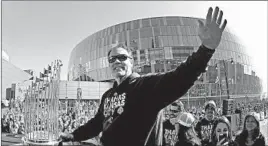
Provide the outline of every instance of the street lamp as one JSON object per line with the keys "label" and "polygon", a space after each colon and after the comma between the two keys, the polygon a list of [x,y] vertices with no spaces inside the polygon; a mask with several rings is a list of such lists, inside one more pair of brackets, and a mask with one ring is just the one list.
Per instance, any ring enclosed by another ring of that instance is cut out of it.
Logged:
{"label": "street lamp", "polygon": [[[219,60],[219,64],[221,60],[222,63],[223,61],[223,65],[225,80],[227,94],[227,98],[230,99],[229,91],[228,78],[226,66],[226,61],[227,61],[231,60],[230,61],[232,65],[234,63],[233,58],[229,58],[231,59],[224,60],[225,59]],[[220,80],[222,80],[220,78],[220,71],[219,70],[219,81]],[[218,67],[216,63],[216,70],[218,68],[219,69],[220,70],[220,67],[219,68]],[[221,85],[221,81],[220,82]]]}

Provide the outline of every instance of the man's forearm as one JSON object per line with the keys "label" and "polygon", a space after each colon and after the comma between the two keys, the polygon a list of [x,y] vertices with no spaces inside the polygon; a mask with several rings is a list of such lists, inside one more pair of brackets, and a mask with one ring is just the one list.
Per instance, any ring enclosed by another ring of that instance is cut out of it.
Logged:
{"label": "man's forearm", "polygon": [[101,131],[102,129],[102,122],[101,115],[98,113],[94,118],[90,120],[84,125],[75,130],[72,134],[73,134],[73,141],[81,141],[85,140],[90,139],[97,136]]}
{"label": "man's forearm", "polygon": [[153,100],[156,104],[157,103],[162,105],[157,107],[164,107],[169,104],[176,100],[180,97],[183,96],[194,83],[202,72],[204,72],[208,62],[212,56],[215,51],[205,47],[205,46],[201,45],[197,51],[187,58],[186,62],[181,63],[181,65],[176,68],[176,70],[168,72],[167,73],[158,75],[145,77],[143,84],[141,89],[143,93],[146,93],[152,96],[148,96],[148,99],[144,99],[149,103]]}

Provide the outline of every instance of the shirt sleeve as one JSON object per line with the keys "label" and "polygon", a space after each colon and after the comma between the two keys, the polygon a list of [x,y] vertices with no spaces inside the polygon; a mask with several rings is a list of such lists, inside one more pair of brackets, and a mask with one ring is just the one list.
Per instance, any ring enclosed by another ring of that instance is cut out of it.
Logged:
{"label": "shirt sleeve", "polygon": [[103,125],[102,126],[104,118],[103,113],[103,108],[104,98],[105,98],[108,91],[102,96],[102,98],[101,103],[97,112],[95,116],[95,117],[90,120],[85,124],[84,125],[79,127],[72,133],[74,137],[74,141],[81,141],[93,138],[94,137],[98,136],[101,131],[102,131]]}
{"label": "shirt sleeve", "polygon": [[[180,64],[175,70],[162,74],[157,74],[149,76],[142,77],[142,78],[138,86],[140,87],[142,94],[147,94],[146,98],[140,99],[144,102],[157,107],[161,109],[179,98],[184,95],[197,79],[200,74],[205,71],[208,62],[212,56],[215,51],[207,48],[205,46],[201,45],[198,50],[188,57],[186,61]],[[148,108],[152,108],[150,105]],[[151,104],[153,100],[153,104]]]}

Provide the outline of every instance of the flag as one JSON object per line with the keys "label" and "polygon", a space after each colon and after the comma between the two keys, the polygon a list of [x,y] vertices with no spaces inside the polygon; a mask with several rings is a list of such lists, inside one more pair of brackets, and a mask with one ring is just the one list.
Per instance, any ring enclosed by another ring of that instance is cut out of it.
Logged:
{"label": "flag", "polygon": [[48,70],[44,68],[44,74],[48,74],[51,73],[51,70]]}
{"label": "flag", "polygon": [[51,67],[52,66],[48,65],[48,70],[51,71]]}
{"label": "flag", "polygon": [[47,87],[49,86],[49,83],[45,83],[44,86]]}
{"label": "flag", "polygon": [[40,72],[40,78],[48,77],[49,76]]}
{"label": "flag", "polygon": [[35,83],[36,82],[44,81],[44,80],[36,77],[35,79]]}
{"label": "flag", "polygon": [[217,75],[215,83],[218,83],[219,81],[219,77]]}
{"label": "flag", "polygon": [[46,89],[46,87],[42,87],[39,89],[44,90]]}
{"label": "flag", "polygon": [[59,60],[59,66],[63,66],[62,62],[63,61]]}

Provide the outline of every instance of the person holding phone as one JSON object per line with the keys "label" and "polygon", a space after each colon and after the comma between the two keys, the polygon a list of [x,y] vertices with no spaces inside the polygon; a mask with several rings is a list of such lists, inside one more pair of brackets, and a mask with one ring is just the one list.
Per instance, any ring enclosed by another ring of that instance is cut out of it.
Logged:
{"label": "person holding phone", "polygon": [[212,130],[211,140],[208,144],[208,146],[238,146],[238,144],[232,140],[231,129],[230,123],[228,119],[226,117],[222,116],[215,120]]}

